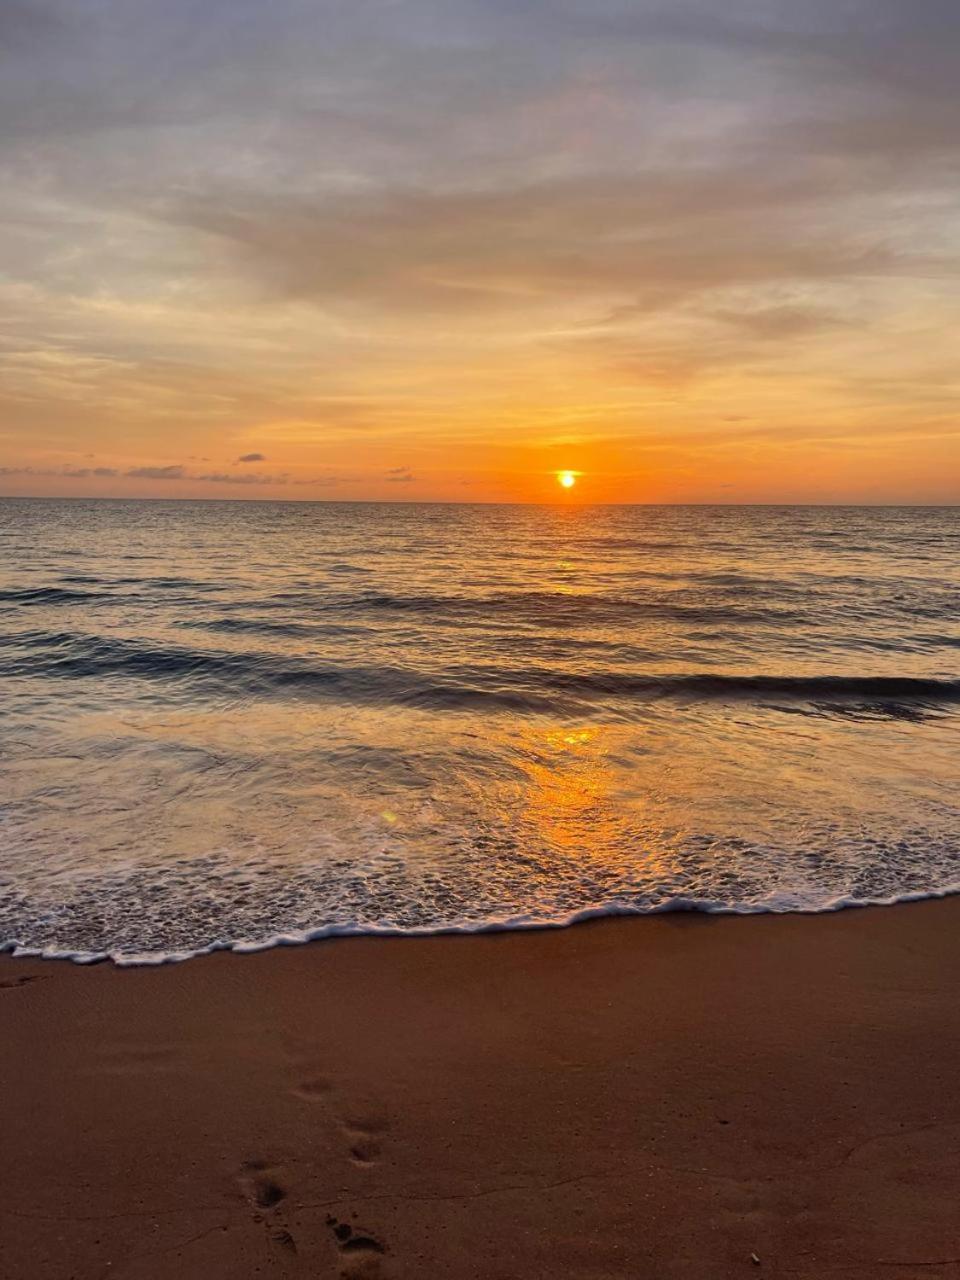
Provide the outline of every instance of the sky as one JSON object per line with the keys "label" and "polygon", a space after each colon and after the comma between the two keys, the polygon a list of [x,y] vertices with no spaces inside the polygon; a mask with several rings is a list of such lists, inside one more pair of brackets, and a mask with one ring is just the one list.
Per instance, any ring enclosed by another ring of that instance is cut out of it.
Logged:
{"label": "sky", "polygon": [[[3,0],[0,4],[0,494],[366,500],[680,502],[960,502],[960,4],[952,0],[256,0]],[[559,470],[577,473],[573,489],[556,484]]]}

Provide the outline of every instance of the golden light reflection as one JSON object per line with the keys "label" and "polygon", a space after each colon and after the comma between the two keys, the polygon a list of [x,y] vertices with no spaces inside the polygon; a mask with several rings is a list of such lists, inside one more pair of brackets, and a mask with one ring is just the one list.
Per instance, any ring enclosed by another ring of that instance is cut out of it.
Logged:
{"label": "golden light reflection", "polygon": [[602,860],[606,849],[623,848],[625,814],[611,794],[612,772],[607,756],[607,731],[601,725],[587,728],[570,728],[532,732],[525,752],[528,784],[525,794],[524,818],[545,844],[573,855],[587,853]]}
{"label": "golden light reflection", "polygon": [[640,878],[651,876],[663,883],[677,874],[678,849],[669,829],[676,825],[664,816],[662,789],[655,784],[660,771],[648,772],[652,759],[638,744],[636,727],[591,724],[546,730],[530,726],[523,731],[522,756],[525,761],[525,783],[521,798],[521,826],[529,831],[531,842],[578,870],[592,867],[598,876],[627,874],[632,866]]}

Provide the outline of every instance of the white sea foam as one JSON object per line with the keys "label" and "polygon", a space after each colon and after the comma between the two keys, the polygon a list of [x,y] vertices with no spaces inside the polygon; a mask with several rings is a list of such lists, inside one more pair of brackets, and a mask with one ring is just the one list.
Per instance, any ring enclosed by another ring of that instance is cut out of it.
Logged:
{"label": "white sea foam", "polygon": [[413,938],[471,936],[520,931],[558,930],[606,919],[682,913],[733,916],[781,915],[790,914],[811,915],[835,913],[843,910],[886,907],[946,898],[960,893],[960,882],[936,890],[910,892],[874,898],[843,896],[819,903],[800,903],[773,895],[767,902],[738,905],[681,897],[647,908],[616,902],[593,905],[560,917],[521,915],[500,920],[472,921],[434,926],[348,925],[344,924],[326,925],[300,931],[277,933],[258,940],[217,940],[193,949],[163,951],[75,951],[53,947],[34,948],[10,942],[0,943],[0,952],[8,952],[15,957],[65,960],[81,965],[112,962],[119,967],[153,967],[181,962],[219,952],[249,955],[289,946],[298,946],[325,940],[355,938]]}

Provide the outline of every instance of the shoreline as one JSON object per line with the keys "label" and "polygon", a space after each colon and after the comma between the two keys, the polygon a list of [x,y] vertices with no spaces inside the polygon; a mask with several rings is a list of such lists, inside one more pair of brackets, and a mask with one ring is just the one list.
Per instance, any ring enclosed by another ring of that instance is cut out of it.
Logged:
{"label": "shoreline", "polygon": [[664,905],[650,908],[611,907],[587,907],[562,920],[530,920],[515,918],[470,926],[412,927],[337,925],[319,926],[297,934],[277,934],[261,942],[244,941],[216,942],[188,951],[154,952],[85,952],[23,948],[13,942],[0,943],[0,959],[68,962],[83,968],[106,964],[119,969],[156,968],[177,965],[219,954],[256,955],[278,949],[353,939],[385,939],[470,938],[504,934],[566,930],[606,921],[678,915],[703,916],[713,918],[814,917],[852,911],[883,909],[939,901],[960,896],[960,883],[940,890],[910,892],[884,899],[839,899],[823,906],[777,908],[764,905],[744,908],[718,906],[695,899],[678,899]]}
{"label": "shoreline", "polygon": [[960,901],[949,897],[883,908],[745,916],[681,912],[602,918],[569,927],[407,937],[352,936],[156,966],[80,965],[0,956],[0,1124],[5,1152],[0,1185],[0,1276],[82,1280],[268,1276],[417,1277],[662,1277],[960,1275],[960,1001]]}

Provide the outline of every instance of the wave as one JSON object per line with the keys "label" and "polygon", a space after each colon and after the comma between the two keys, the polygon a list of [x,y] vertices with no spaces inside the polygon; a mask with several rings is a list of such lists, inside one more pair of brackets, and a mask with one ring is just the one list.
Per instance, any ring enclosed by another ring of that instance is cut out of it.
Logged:
{"label": "wave", "polygon": [[960,702],[960,680],[914,677],[880,676],[816,675],[803,676],[695,673],[663,676],[593,675],[551,673],[547,678],[552,687],[577,691],[589,689],[614,695],[656,693],[704,698],[751,698],[758,695],[805,701],[846,701],[850,700],[946,703]]}
{"label": "wave", "polygon": [[273,934],[259,940],[219,940],[191,949],[144,951],[84,951],[51,946],[39,947],[22,946],[13,940],[0,940],[0,953],[7,952],[18,958],[64,960],[83,965],[112,961],[117,967],[152,967],[181,962],[222,951],[243,955],[255,954],[282,947],[348,937],[408,938],[470,936],[561,929],[615,918],[653,916],[686,913],[714,916],[803,915],[832,914],[842,910],[888,907],[943,899],[960,894],[960,882],[942,888],[906,891],[885,896],[865,897],[843,895],[813,903],[774,894],[763,901],[741,904],[679,895],[661,903],[643,905],[614,900],[547,917],[525,915],[449,924],[405,926],[339,923]]}
{"label": "wave", "polygon": [[73,679],[112,676],[203,684],[233,696],[296,693],[363,703],[394,703],[428,709],[453,710],[481,705],[490,709],[558,711],[557,696],[588,704],[644,700],[782,701],[795,703],[933,707],[960,703],[960,680],[929,677],[814,674],[800,675],[694,672],[672,674],[614,671],[564,671],[539,667],[488,667],[464,665],[437,672],[401,666],[340,665],[266,653],[239,653],[151,645],[128,639],[36,631],[0,638],[0,645],[15,649],[7,665],[9,674]]}
{"label": "wave", "polygon": [[85,602],[105,598],[108,593],[76,590],[72,588],[53,587],[0,589],[0,603],[8,603],[26,606]]}
{"label": "wave", "polygon": [[[89,605],[126,607],[141,605],[160,611],[174,605],[191,615],[190,625],[218,630],[267,628],[273,620],[249,615],[280,615],[289,635],[306,634],[295,629],[330,620],[358,625],[396,618],[442,629],[475,629],[488,633],[505,628],[576,631],[617,628],[625,635],[639,627],[713,628],[734,640],[778,633],[791,636],[831,626],[837,615],[836,585],[831,581],[803,583],[724,572],[692,574],[640,572],[629,585],[617,578],[617,590],[571,591],[539,589],[475,592],[351,590],[301,583],[294,588],[261,594],[239,591],[224,582],[177,577],[101,578],[90,575],[62,575],[59,585],[0,589],[0,602],[23,607]],[[855,605],[863,636],[870,637],[879,625],[900,617],[912,627],[920,620],[941,624],[954,616],[960,604],[960,593],[944,589],[931,600],[929,583],[921,583],[915,591],[888,591]],[[672,582],[664,591],[649,590],[642,584],[650,580]],[[332,566],[343,576],[365,573],[351,565]],[[224,619],[203,619],[213,600]]]}
{"label": "wave", "polygon": [[757,604],[751,606],[598,593],[528,590],[477,595],[428,593],[410,594],[371,591],[341,594],[306,590],[276,593],[259,602],[261,608],[292,609],[312,614],[401,614],[432,622],[447,621],[459,626],[467,622],[486,624],[526,622],[541,626],[560,625],[566,628],[661,620],[670,622],[717,623],[740,626],[797,626],[805,620],[796,610]]}
{"label": "wave", "polygon": [[[217,607],[224,611],[257,609],[296,613],[299,621],[330,617],[361,619],[365,615],[414,617],[425,623],[460,625],[530,624],[540,626],[585,627],[653,621],[725,625],[733,627],[798,626],[804,619],[794,608],[780,608],[758,603],[752,606],[634,597],[614,594],[526,590],[478,595],[429,593],[409,594],[372,591],[342,592],[322,589],[275,592],[253,601],[247,595],[234,601],[224,600]],[[100,580],[105,587],[137,587],[131,591],[77,589],[81,579],[60,579],[72,585],[0,589],[0,602],[26,607],[113,603],[123,605],[159,602],[206,608],[208,596],[224,591],[224,584],[173,578],[155,578]],[[99,580],[89,577],[81,581],[91,585]]]}
{"label": "wave", "polygon": [[339,625],[322,625],[314,623],[275,621],[245,617],[214,618],[181,620],[173,624],[179,628],[242,635],[246,634],[276,636],[295,638],[315,638],[320,635],[352,634],[363,629]]}
{"label": "wave", "polygon": [[[198,594],[207,595],[225,590],[221,583],[198,581],[186,578],[100,577],[92,575],[61,575],[58,581],[69,585],[0,589],[0,602],[23,606],[52,606],[104,602],[126,605],[155,598],[170,600],[167,593],[180,591],[185,593],[177,598],[178,603],[202,603],[194,598]],[[131,591],[115,591],[115,587],[136,587]],[[86,586],[107,588],[102,590],[77,589]]]}

